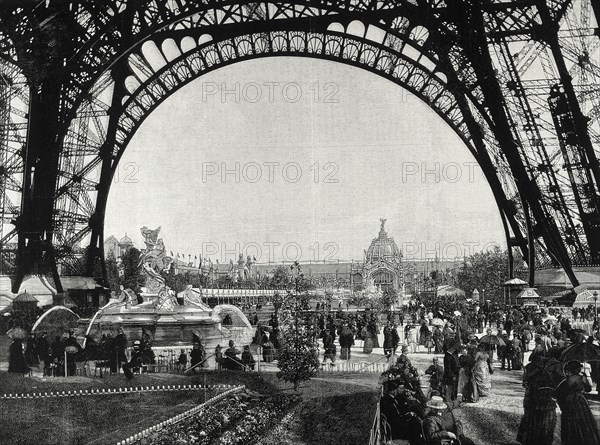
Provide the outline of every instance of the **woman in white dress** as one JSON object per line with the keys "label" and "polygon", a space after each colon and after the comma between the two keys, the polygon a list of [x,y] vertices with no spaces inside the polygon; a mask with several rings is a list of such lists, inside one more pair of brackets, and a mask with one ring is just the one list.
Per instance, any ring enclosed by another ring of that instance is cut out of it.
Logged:
{"label": "woman in white dress", "polygon": [[491,377],[489,372],[489,368],[487,363],[488,355],[485,351],[478,351],[475,357],[475,364],[473,372],[473,376],[474,382],[477,387],[479,397],[484,397],[489,395],[491,390]]}

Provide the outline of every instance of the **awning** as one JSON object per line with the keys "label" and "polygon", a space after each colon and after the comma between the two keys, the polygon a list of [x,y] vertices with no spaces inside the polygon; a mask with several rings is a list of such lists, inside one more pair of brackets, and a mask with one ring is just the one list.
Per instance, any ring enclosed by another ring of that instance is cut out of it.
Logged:
{"label": "awning", "polygon": [[519,278],[514,278],[509,280],[504,283],[505,286],[521,286],[528,285],[528,283],[523,280]]}
{"label": "awning", "polygon": [[37,305],[38,299],[36,298],[32,295],[26,292],[17,296],[13,301],[13,303],[16,302],[35,302]]}

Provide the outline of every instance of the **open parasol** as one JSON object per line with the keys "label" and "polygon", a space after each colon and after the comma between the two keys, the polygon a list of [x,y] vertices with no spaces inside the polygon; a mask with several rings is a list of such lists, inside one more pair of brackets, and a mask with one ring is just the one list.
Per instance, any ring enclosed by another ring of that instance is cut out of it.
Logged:
{"label": "open parasol", "polygon": [[480,338],[479,343],[481,344],[485,344],[501,346],[505,346],[506,344],[503,339],[495,335],[486,335]]}
{"label": "open parasol", "polygon": [[8,336],[12,339],[18,339],[22,340],[27,338],[27,332],[23,329],[19,327],[15,327],[10,329],[7,333]]}
{"label": "open parasol", "polygon": [[524,369],[524,381],[532,387],[538,388],[543,387],[549,387],[556,388],[558,385],[565,377],[563,370],[563,365],[565,364],[552,357],[544,358],[540,361],[537,361],[527,364]]}
{"label": "open parasol", "polygon": [[432,325],[437,326],[443,326],[445,324],[444,320],[443,320],[439,318],[434,318],[431,323]]}
{"label": "open parasol", "polygon": [[600,361],[600,349],[594,345],[585,341],[584,343],[575,344],[568,347],[561,353],[560,358],[561,361],[566,362],[572,360],[576,360],[581,362],[585,362]]}

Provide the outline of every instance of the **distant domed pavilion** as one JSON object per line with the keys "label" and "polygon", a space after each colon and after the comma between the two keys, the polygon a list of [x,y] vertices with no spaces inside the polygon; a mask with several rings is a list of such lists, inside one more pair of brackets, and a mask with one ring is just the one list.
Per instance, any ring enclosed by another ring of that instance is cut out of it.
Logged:
{"label": "distant domed pavilion", "polygon": [[385,225],[386,219],[380,219],[381,223],[380,230],[378,236],[372,240],[371,244],[365,252],[364,262],[353,270],[352,277],[355,284],[361,279],[365,288],[377,288],[383,291],[392,289],[399,293],[402,288],[403,277],[401,264],[402,260],[402,254],[392,237],[389,237],[385,229]]}

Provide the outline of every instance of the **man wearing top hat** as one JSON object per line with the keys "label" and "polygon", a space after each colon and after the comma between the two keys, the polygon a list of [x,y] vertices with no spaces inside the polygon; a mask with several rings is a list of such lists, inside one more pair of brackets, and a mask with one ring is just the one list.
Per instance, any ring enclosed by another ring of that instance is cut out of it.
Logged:
{"label": "man wearing top hat", "polygon": [[444,397],[446,401],[452,401],[456,399],[457,395],[459,371],[460,370],[458,353],[459,343],[455,341],[446,345],[445,346],[445,353],[443,361],[443,367],[444,371],[443,373],[442,382]]}
{"label": "man wearing top hat", "polygon": [[462,424],[455,417],[441,397],[437,396],[433,396],[430,401],[425,405],[431,410],[423,420],[423,430],[427,445],[474,445],[473,441],[463,435]]}

